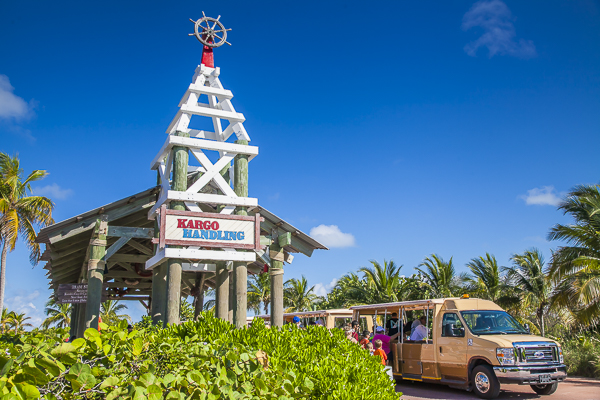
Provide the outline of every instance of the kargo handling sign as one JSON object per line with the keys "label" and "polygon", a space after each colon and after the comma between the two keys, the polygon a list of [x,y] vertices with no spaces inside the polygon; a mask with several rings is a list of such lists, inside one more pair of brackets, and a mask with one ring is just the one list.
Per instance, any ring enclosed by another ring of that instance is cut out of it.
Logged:
{"label": "kargo handling sign", "polygon": [[225,248],[256,249],[260,248],[260,215],[250,216],[229,215],[187,211],[165,210],[164,214],[161,218],[161,236],[160,241],[162,245],[171,245],[194,246],[213,248]]}

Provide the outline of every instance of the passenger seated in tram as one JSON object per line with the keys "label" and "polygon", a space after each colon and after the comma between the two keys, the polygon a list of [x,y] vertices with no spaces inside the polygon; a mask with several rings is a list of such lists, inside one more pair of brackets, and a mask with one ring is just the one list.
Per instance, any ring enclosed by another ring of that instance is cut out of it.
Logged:
{"label": "passenger seated in tram", "polygon": [[426,318],[427,317],[423,316],[419,319],[420,324],[416,326],[411,335],[410,338],[411,341],[423,341],[428,339],[428,336],[429,332],[427,327],[425,326],[426,322]]}

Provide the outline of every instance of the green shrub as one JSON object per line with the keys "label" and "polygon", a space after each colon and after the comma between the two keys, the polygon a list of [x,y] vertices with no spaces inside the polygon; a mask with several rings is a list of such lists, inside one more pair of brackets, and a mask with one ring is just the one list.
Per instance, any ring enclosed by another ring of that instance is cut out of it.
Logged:
{"label": "green shrub", "polygon": [[597,337],[588,335],[579,335],[572,338],[558,339],[562,346],[565,364],[569,375],[576,376],[591,377],[600,378],[600,370],[599,366],[600,356],[600,341]]}
{"label": "green shrub", "polygon": [[42,397],[48,399],[98,398],[165,399],[368,399],[389,400],[398,398],[393,385],[376,358],[349,341],[337,329],[331,332],[321,327],[310,327],[305,331],[295,328],[265,328],[263,321],[258,321],[249,328],[235,329],[231,325],[206,312],[198,322],[189,322],[162,330],[150,327],[128,333],[126,321],[118,327],[108,327],[100,333],[92,329],[86,330],[84,338],[68,343],[63,341],[67,334],[65,330],[41,331],[0,338],[0,399],[32,399]]}

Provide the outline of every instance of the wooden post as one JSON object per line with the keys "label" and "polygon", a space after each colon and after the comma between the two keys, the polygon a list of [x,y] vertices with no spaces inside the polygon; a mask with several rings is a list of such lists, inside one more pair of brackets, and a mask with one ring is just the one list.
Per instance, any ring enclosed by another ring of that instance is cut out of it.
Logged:
{"label": "wooden post", "polygon": [[234,323],[234,313],[235,313],[234,309],[236,302],[235,296],[236,292],[235,286],[236,287],[235,277],[233,272],[233,268],[230,269],[231,262],[228,262],[229,282],[229,299],[228,316],[228,320],[230,323]]}
{"label": "wooden post", "polygon": [[[151,307],[150,313],[153,325],[162,325],[165,317],[166,297],[166,275],[167,267],[165,263],[157,266],[152,270],[153,275],[152,280],[152,294],[150,307]],[[154,237],[159,238],[159,229],[158,220],[155,218],[154,225]],[[161,184],[160,174],[157,171],[157,185]],[[158,245],[154,244],[154,252],[156,252]]]}
{"label": "wooden post", "polygon": [[[270,247],[270,252],[273,256],[271,258],[271,265],[269,271],[270,275],[271,293],[271,326],[276,326],[280,327],[283,326],[283,272],[284,274],[283,265],[283,252],[278,243],[273,243]],[[280,254],[277,256],[274,254]]]}
{"label": "wooden post", "polygon": [[[180,259],[168,259],[166,287],[166,299],[165,326],[168,324],[178,324],[180,320],[181,287],[182,263]],[[188,148],[176,145],[173,149],[173,167],[172,190],[185,192],[187,188],[188,155]],[[185,207],[184,203],[180,201],[172,201],[169,208],[176,210],[184,211]],[[176,132],[177,136],[189,137],[189,133],[183,132]]]}
{"label": "wooden post", "polygon": [[70,331],[69,336],[70,338],[74,336],[77,337],[78,317],[79,317],[78,313],[80,304],[71,304],[71,312]]}
{"label": "wooden post", "polygon": [[229,303],[229,272],[227,268],[227,263],[224,261],[216,262],[216,316],[221,319],[228,320]]}
{"label": "wooden post", "polygon": [[[247,264],[244,262],[233,262],[233,271],[235,284],[234,321],[236,328],[240,328],[247,325]],[[237,196],[242,197],[248,197],[248,155],[239,154],[234,157],[234,190]],[[236,207],[236,215],[247,215],[247,211],[245,207]],[[234,143],[242,145],[248,145],[248,140],[238,140]]]}
{"label": "wooden post", "polygon": [[199,293],[195,296],[194,309],[194,320],[196,321],[203,310],[204,302],[204,284],[205,286],[206,273],[196,272],[195,285]]}
{"label": "wooden post", "polygon": [[106,242],[108,226],[107,221],[107,216],[104,215],[97,220],[90,242],[90,257],[88,261],[88,267],[87,278],[88,288],[85,318],[85,328],[91,328],[98,329],[98,320],[100,313],[100,309],[103,286],[103,281],[105,266]]}
{"label": "wooden post", "polygon": [[167,264],[163,263],[155,267],[152,271],[153,274],[152,279],[152,289],[151,312],[152,321],[153,325],[163,325],[165,317],[166,299],[166,292],[167,288],[166,281]]}
{"label": "wooden post", "polygon": [[85,331],[85,322],[86,310],[87,306],[86,303],[80,303],[79,305],[77,319],[76,333],[75,334],[78,338],[82,338]]}

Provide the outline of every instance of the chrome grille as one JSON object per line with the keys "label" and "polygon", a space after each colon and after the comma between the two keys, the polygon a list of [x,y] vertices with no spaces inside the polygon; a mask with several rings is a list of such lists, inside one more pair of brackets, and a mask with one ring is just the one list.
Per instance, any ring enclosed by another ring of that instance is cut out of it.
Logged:
{"label": "chrome grille", "polygon": [[559,362],[559,355],[557,346],[553,343],[543,342],[525,342],[523,343],[514,343],[516,351],[518,362],[528,364],[542,364]]}

